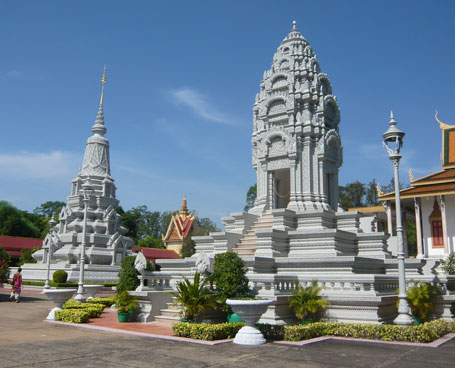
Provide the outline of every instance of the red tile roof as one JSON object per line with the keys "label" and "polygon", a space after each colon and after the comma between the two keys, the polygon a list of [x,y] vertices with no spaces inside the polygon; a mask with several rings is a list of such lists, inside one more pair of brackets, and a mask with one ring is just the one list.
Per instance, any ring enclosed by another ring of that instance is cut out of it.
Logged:
{"label": "red tile roof", "polygon": [[15,257],[20,257],[22,249],[32,249],[37,247],[41,247],[44,239],[34,238],[19,237],[5,236],[0,236],[0,246],[2,246],[9,255]]}
{"label": "red tile roof", "polygon": [[165,249],[150,248],[134,247],[133,246],[132,251],[137,253],[138,252],[142,250],[142,251],[144,255],[148,261],[155,262],[157,258],[158,259],[177,259],[181,257],[174,251]]}

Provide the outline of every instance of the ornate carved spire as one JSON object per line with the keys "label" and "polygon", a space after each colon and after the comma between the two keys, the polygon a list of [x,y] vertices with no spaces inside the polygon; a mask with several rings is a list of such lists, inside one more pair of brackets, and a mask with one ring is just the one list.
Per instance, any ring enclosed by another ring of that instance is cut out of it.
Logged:
{"label": "ornate carved spire", "polygon": [[104,97],[104,87],[106,80],[106,67],[105,65],[101,83],[102,81],[102,89],[101,93],[100,104],[98,113],[94,126],[92,127],[92,131],[95,135],[96,134],[103,136],[106,133],[106,129],[104,125],[103,101]]}
{"label": "ornate carved spire", "polygon": [[414,176],[411,168],[409,171],[409,176],[410,182],[413,182],[415,180],[414,177]]}
{"label": "ornate carved spire", "polygon": [[180,211],[180,215],[183,216],[188,216],[189,213],[187,207],[187,202],[186,195],[185,195],[182,201],[182,206]]}

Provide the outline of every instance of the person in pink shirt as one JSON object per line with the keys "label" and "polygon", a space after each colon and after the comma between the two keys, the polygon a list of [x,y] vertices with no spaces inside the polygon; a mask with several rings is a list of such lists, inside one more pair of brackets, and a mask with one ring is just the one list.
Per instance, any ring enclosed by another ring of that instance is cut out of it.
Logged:
{"label": "person in pink shirt", "polygon": [[16,303],[19,303],[20,295],[22,287],[22,277],[21,273],[22,269],[18,268],[17,272],[14,275],[11,283],[12,287],[12,291],[9,300],[12,301],[14,296],[15,298]]}

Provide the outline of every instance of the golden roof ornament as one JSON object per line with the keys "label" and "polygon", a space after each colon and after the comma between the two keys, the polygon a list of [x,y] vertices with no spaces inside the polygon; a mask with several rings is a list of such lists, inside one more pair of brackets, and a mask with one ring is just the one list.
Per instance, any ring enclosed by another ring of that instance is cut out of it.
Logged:
{"label": "golden roof ornament", "polygon": [[182,202],[182,206],[180,211],[180,215],[183,216],[188,216],[187,202],[186,195],[185,195]]}
{"label": "golden roof ornament", "polygon": [[104,86],[106,82],[106,66],[105,64],[104,69],[102,79],[101,78],[102,88],[100,102],[101,107],[103,104],[104,90]]}
{"label": "golden roof ornament", "polygon": [[449,125],[442,122],[438,119],[438,112],[436,109],[435,114],[435,118],[438,123],[439,123],[440,127],[442,130],[450,128],[455,128],[455,125]]}
{"label": "golden roof ornament", "polygon": [[376,189],[378,196],[379,197],[384,195],[384,192],[382,191],[379,183],[377,183]]}
{"label": "golden roof ornament", "polygon": [[415,180],[413,174],[412,169],[410,169],[409,172],[409,176],[410,182],[413,182]]}

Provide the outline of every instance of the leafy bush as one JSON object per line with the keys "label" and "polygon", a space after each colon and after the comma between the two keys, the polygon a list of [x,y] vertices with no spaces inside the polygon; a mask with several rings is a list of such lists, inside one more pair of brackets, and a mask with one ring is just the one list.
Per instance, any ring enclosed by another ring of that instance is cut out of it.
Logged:
{"label": "leafy bush", "polygon": [[125,313],[135,309],[137,304],[137,302],[136,297],[129,295],[127,290],[125,290],[115,296],[115,304],[119,313]]}
{"label": "leafy bush", "polygon": [[9,269],[9,265],[11,261],[11,258],[1,245],[0,246],[0,283],[4,283],[8,282],[9,273],[10,273]]}
{"label": "leafy bush", "polygon": [[274,325],[268,324],[256,323],[256,328],[258,328],[261,332],[266,340],[283,340],[284,338],[285,325]]}
{"label": "leafy bush", "polygon": [[449,275],[455,275],[455,253],[451,253],[446,259],[441,259],[440,262],[443,270]]}
{"label": "leafy bush", "polygon": [[291,326],[284,326],[284,339],[288,341],[299,341],[313,338],[321,336],[339,336],[359,338],[384,340],[385,341],[397,341],[420,342],[426,343],[433,341],[446,334],[455,331],[455,322],[440,319],[415,326],[383,325],[343,323],[333,322],[317,322],[312,324]]}
{"label": "leafy bush", "polygon": [[312,285],[307,287],[303,287],[298,284],[293,293],[289,303],[289,307],[293,309],[296,316],[299,320],[307,318],[315,318],[320,316],[325,310],[327,306],[328,302],[321,298],[319,294],[323,287],[319,287],[317,281],[312,281]]}
{"label": "leafy bush", "polygon": [[66,283],[68,276],[67,272],[63,270],[58,270],[53,273],[53,282],[56,283]]}
{"label": "leafy bush", "polygon": [[183,317],[188,320],[192,320],[202,311],[209,307],[215,307],[216,304],[213,293],[206,287],[206,285],[210,279],[206,278],[201,280],[201,276],[199,272],[195,272],[193,279],[193,282],[189,281],[185,276],[182,281],[177,282],[176,287],[176,292],[169,293],[174,296],[177,302],[182,304],[183,309]]}
{"label": "leafy bush", "polygon": [[115,295],[113,296],[97,298],[93,298],[88,300],[87,303],[93,304],[91,303],[100,304],[101,304],[105,306],[105,307],[109,307],[113,305],[115,302]]}
{"label": "leafy bush", "polygon": [[88,312],[90,318],[95,318],[100,317],[105,307],[103,304],[85,303],[81,303],[74,300],[69,300],[63,304],[63,308],[66,309],[80,309],[84,310]]}
{"label": "leafy bush", "polygon": [[195,323],[179,322],[172,326],[175,336],[191,338],[193,339],[206,340],[210,341],[224,339],[233,338],[240,329],[245,325],[243,322],[233,323],[211,324],[201,324]]}
{"label": "leafy bush", "polygon": [[247,298],[252,297],[252,293],[249,289],[248,284],[248,278],[246,277],[247,269],[242,259],[236,254],[236,253],[231,252],[215,255],[214,272],[211,276],[211,280],[215,281],[216,289],[217,302],[221,304],[221,309],[228,313],[232,313],[232,310],[230,306],[226,304],[226,300],[230,298]]}
{"label": "leafy bush", "polygon": [[426,318],[428,313],[434,309],[434,305],[433,301],[436,296],[441,292],[437,287],[432,285],[429,283],[420,282],[416,282],[416,284],[412,287],[407,290],[408,302],[411,309],[412,314],[417,317],[423,322]]}
{"label": "leafy bush", "polygon": [[28,263],[37,263],[37,260],[32,257],[32,254],[41,249],[41,247],[36,247],[32,249],[22,249],[21,251],[21,255],[19,261],[19,265],[22,265]]}
{"label": "leafy bush", "polygon": [[59,310],[55,312],[55,320],[64,322],[77,323],[86,323],[89,321],[90,317],[90,313],[88,310],[84,309],[62,309],[64,310]]}
{"label": "leafy bush", "polygon": [[[139,286],[140,282],[138,278],[139,273],[136,269],[134,265],[135,260],[136,256],[126,256],[122,262],[121,269],[118,274],[119,278],[119,282],[116,289],[118,294],[126,290],[135,290]],[[147,261],[147,266],[146,271],[154,271],[155,267],[153,263]]]}

